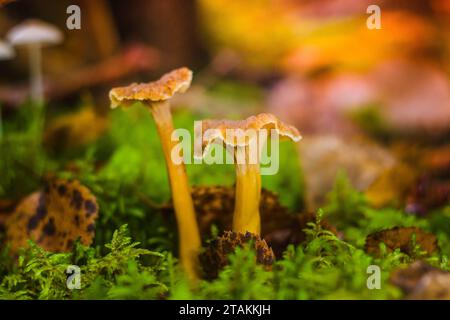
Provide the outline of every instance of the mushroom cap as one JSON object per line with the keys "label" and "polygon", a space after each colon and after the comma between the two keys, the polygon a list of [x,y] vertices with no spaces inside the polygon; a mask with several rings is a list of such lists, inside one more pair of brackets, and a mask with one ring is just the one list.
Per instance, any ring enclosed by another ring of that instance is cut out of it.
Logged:
{"label": "mushroom cap", "polygon": [[[247,130],[251,130],[258,131],[263,129],[268,130],[275,130],[281,139],[290,139],[297,143],[302,138],[299,132],[296,128],[281,121],[275,115],[268,113],[262,113],[255,116],[251,116],[244,120],[202,120],[201,133],[198,126],[195,132],[196,139],[202,139],[202,145],[206,146],[211,143],[220,141],[226,145],[234,147],[239,146],[248,146],[251,140],[245,137]],[[231,130],[229,129],[235,130],[232,135],[227,134],[227,130]],[[195,158],[201,158],[202,155],[195,154]],[[203,132],[203,137],[198,137],[202,134]]]}
{"label": "mushroom cap", "polygon": [[13,58],[15,55],[13,48],[8,44],[4,42],[0,41],[0,60]]}
{"label": "mushroom cap", "polygon": [[141,84],[134,83],[128,86],[124,87],[113,88],[110,92],[109,95],[111,102],[111,108],[115,108],[120,105],[128,106],[137,101],[142,101],[153,102],[164,101],[169,99],[178,92],[183,93],[189,88],[192,80],[192,71],[185,67],[180,68],[163,75],[159,80],[147,83],[139,83]]}
{"label": "mushroom cap", "polygon": [[31,20],[27,20],[16,26],[9,31],[7,35],[7,38],[10,43],[14,45],[41,44],[56,44],[61,42],[63,38],[62,32],[54,25],[38,20],[32,19]]}

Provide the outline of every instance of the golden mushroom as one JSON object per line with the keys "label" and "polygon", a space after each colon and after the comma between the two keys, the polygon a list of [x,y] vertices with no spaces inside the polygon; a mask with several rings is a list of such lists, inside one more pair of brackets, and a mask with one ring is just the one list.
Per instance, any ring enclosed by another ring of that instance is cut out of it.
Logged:
{"label": "golden mushroom", "polygon": [[125,106],[130,106],[137,102],[140,102],[147,106],[152,114],[155,121],[162,145],[169,177],[177,223],[179,235],[179,250],[181,263],[186,273],[191,279],[195,279],[198,273],[197,266],[198,254],[201,244],[194,208],[187,176],[185,169],[184,163],[174,163],[171,158],[171,151],[175,144],[172,140],[171,136],[174,130],[169,100],[178,92],[183,93],[189,88],[192,78],[192,71],[187,68],[179,68],[164,75],[158,80],[150,83],[134,84],[124,87],[115,88],[110,91],[109,95],[111,102],[111,107],[114,108],[120,105]]}
{"label": "golden mushroom", "polygon": [[[234,156],[236,171],[236,188],[235,205],[233,219],[233,231],[243,233],[250,232],[257,235],[261,233],[259,208],[261,191],[261,184],[260,165],[261,151],[265,144],[269,136],[268,132],[275,133],[275,137],[288,138],[296,142],[301,139],[300,134],[296,128],[280,121],[276,116],[267,113],[263,113],[256,116],[252,116],[244,120],[206,120],[202,121],[202,125],[196,128],[196,139],[201,139],[203,146],[207,147],[212,143],[222,143]],[[200,154],[196,153],[196,158],[202,158],[205,153]]]}

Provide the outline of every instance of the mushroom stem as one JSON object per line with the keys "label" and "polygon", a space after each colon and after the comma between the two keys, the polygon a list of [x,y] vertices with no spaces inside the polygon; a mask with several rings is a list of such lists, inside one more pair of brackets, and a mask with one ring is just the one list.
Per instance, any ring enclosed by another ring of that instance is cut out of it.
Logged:
{"label": "mushroom stem", "polygon": [[29,45],[29,52],[30,74],[30,89],[31,97],[32,101],[39,104],[43,103],[43,85],[41,63],[41,45],[38,43],[34,43]]}
{"label": "mushroom stem", "polygon": [[[236,179],[235,206],[233,220],[233,231],[241,233],[249,232],[258,235],[260,234],[261,228],[259,208],[261,193],[261,185],[260,164],[265,164],[266,160],[264,149],[268,152],[267,145],[269,134],[272,142],[270,152],[275,152],[272,143],[278,143],[280,135],[296,141],[302,139],[297,129],[282,122],[274,115],[266,113],[262,113],[256,116],[252,116],[244,120],[204,120],[200,129],[196,129],[196,136],[202,136],[202,145],[209,146],[210,144],[219,142],[227,148],[225,149],[233,154],[236,168]],[[264,173],[267,172],[263,166]]]}
{"label": "mushroom stem", "polygon": [[[248,231],[259,236],[260,232],[260,216],[259,209],[261,190],[261,184],[260,167],[259,163],[249,163],[248,158],[249,160],[248,153],[249,149],[247,145],[246,147],[236,147],[236,187],[235,206],[233,220],[233,231],[238,232],[245,233]],[[239,161],[239,159],[245,159],[245,161]]]}
{"label": "mushroom stem", "polygon": [[197,260],[201,244],[194,208],[187,176],[184,164],[175,164],[171,158],[171,151],[175,144],[171,137],[174,130],[169,102],[165,101],[159,102],[152,102],[150,108],[159,133],[168,172],[176,217],[179,236],[179,251],[181,263],[189,278],[192,279],[197,279]]}

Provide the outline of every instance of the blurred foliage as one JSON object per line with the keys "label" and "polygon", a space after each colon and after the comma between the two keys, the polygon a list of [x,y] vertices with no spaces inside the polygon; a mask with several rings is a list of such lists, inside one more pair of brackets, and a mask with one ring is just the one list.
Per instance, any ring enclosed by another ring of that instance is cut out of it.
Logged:
{"label": "blurred foliage", "polygon": [[356,110],[349,115],[350,119],[355,123],[363,130],[367,133],[375,138],[386,141],[393,135],[393,131],[388,125],[380,113],[380,106],[375,104],[371,104],[369,105],[363,106]]}
{"label": "blurred foliage", "polygon": [[[348,3],[348,12],[337,14],[327,14],[327,9],[339,11],[340,5],[332,8],[313,2],[274,1],[270,0],[250,0],[243,2],[232,2],[224,0],[209,1],[203,0],[199,2],[201,15],[207,40],[212,50],[218,52],[222,49],[232,50],[242,58],[247,66],[257,67],[267,70],[280,70],[290,73],[297,72],[301,73],[328,68],[363,71],[388,58],[400,58],[424,48],[431,47],[436,36],[432,23],[420,15],[404,10],[383,9],[383,27],[375,32],[367,28],[365,10],[351,11],[352,3]],[[403,21],[409,21],[407,27]],[[366,44],[361,46],[361,40]]]}
{"label": "blurred foliage", "polygon": [[214,96],[235,101],[239,101],[241,104],[243,101],[256,102],[262,102],[264,97],[264,92],[258,87],[254,85],[248,83],[242,82],[223,80],[218,80],[214,85],[209,88],[209,93]]}
{"label": "blurred foliage", "polygon": [[[249,0],[245,4],[238,2],[231,2],[223,0],[213,2],[209,1],[201,1],[200,6],[202,17],[207,31],[208,42],[215,49],[222,47],[231,47],[237,51],[244,54],[247,62],[252,65],[261,66],[268,68],[273,67],[274,62],[280,60],[285,52],[292,46],[295,32],[290,24],[286,20],[286,13],[282,8],[272,5],[269,11],[267,8],[271,1]],[[251,30],[259,30],[256,32],[248,32]]]}

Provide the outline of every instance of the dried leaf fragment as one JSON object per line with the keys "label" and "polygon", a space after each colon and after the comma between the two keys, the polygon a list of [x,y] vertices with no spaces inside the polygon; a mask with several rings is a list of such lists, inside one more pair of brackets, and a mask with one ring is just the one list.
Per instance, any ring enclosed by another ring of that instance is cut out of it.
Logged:
{"label": "dried leaf fragment", "polygon": [[84,245],[90,245],[93,240],[95,228],[95,221],[98,215],[98,205],[96,199],[86,187],[81,185],[78,181],[71,181],[59,179],[52,179],[46,183],[43,191],[35,192],[21,201],[10,218],[6,221],[6,238],[9,243],[12,253],[17,252],[18,249],[27,245],[27,240],[31,239],[44,249],[54,252],[63,252],[70,251],[75,240],[79,238]]}
{"label": "dried leaf fragment", "polygon": [[203,270],[205,278],[210,279],[217,278],[219,271],[228,264],[228,255],[234,252],[237,247],[242,247],[246,244],[253,242],[253,245],[256,252],[256,262],[270,269],[275,259],[273,251],[267,244],[265,240],[260,237],[249,232],[245,233],[246,234],[230,231],[225,231],[223,234],[213,241],[207,249],[200,256],[200,260]]}
{"label": "dried leaf fragment", "polygon": [[420,249],[425,251],[427,255],[430,255],[438,249],[437,238],[432,233],[428,233],[417,227],[395,227],[390,229],[378,231],[367,236],[365,246],[365,251],[370,254],[376,256],[380,256],[380,243],[385,243],[388,254],[398,248],[402,252],[410,256],[414,256],[414,246],[413,235],[415,235],[415,243],[420,246]]}

